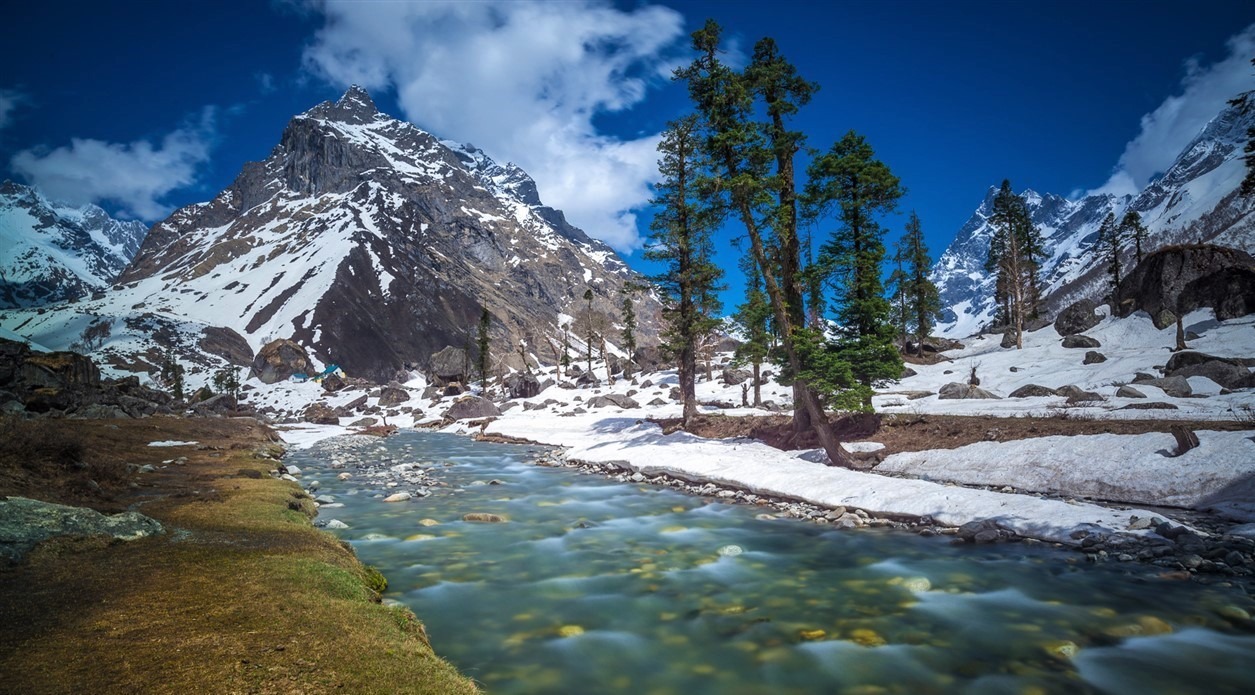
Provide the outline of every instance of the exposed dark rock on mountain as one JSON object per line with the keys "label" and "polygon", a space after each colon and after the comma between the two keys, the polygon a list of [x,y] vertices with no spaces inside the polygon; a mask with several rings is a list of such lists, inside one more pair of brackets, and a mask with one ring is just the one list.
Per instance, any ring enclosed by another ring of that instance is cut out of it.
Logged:
{"label": "exposed dark rock on mountain", "polygon": [[1070,305],[1061,311],[1053,324],[1056,331],[1062,336],[1067,336],[1081,333],[1095,326],[1101,321],[1101,317],[1096,313],[1097,306],[1094,301],[1087,299],[1082,299]]}
{"label": "exposed dark rock on mountain", "polygon": [[[594,290],[593,309],[615,319],[624,283],[640,281],[609,248],[568,224],[561,212],[542,206],[534,181],[514,165],[499,165],[474,147],[441,141],[411,125],[380,114],[365,91],[354,86],[337,102],[326,102],[292,119],[268,159],[246,165],[233,184],[212,201],[183,208],[156,226],[119,282],[188,295],[192,315],[239,330],[253,346],[272,338],[288,338],[308,347],[321,362],[339,364],[350,375],[385,383],[409,364],[425,364],[433,353],[448,345],[469,344],[483,308],[489,309],[494,369],[518,368],[517,345],[524,340],[535,360],[552,364],[563,314],[577,316],[585,289]],[[648,294],[637,301],[643,343],[657,334],[658,303]]]}
{"label": "exposed dark rock on mountain", "polygon": [[171,396],[141,385],[137,376],[103,381],[99,369],[89,357],[73,352],[38,352],[21,343],[0,339],[0,411],[18,413],[53,414],[83,417],[140,417],[160,412],[170,413]]}

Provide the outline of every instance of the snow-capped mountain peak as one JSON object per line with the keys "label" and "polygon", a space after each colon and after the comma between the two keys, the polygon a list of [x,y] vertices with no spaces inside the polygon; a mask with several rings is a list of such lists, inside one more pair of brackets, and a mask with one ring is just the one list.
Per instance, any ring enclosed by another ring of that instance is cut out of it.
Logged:
{"label": "snow-capped mountain peak", "polygon": [[[1048,317],[1080,298],[1099,299],[1107,292],[1107,277],[1093,253],[1099,226],[1108,213],[1120,218],[1128,211],[1138,211],[1149,233],[1144,253],[1172,243],[1205,241],[1255,251],[1255,203],[1235,195],[1245,171],[1241,155],[1247,129],[1255,122],[1255,109],[1244,114],[1231,106],[1212,119],[1182,151],[1172,165],[1134,197],[1097,193],[1071,200],[1059,195],[1026,190],[1021,193],[1031,217],[1041,233],[1046,256],[1039,276],[1043,290],[1043,314]],[[939,334],[961,338],[977,332],[994,319],[993,278],[984,269],[993,230],[989,222],[997,187],[990,186],[983,201],[935,264],[931,276],[940,291],[943,311]],[[1134,260],[1131,243],[1123,252],[1126,262]]]}

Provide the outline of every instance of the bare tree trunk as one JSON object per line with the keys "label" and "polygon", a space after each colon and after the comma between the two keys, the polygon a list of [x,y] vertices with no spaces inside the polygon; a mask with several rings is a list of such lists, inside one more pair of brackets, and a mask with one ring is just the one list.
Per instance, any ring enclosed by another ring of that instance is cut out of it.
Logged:
{"label": "bare tree trunk", "polygon": [[761,389],[760,385],[761,379],[760,375],[761,367],[761,362],[753,362],[754,397],[753,405],[756,407],[762,407],[761,394]]}

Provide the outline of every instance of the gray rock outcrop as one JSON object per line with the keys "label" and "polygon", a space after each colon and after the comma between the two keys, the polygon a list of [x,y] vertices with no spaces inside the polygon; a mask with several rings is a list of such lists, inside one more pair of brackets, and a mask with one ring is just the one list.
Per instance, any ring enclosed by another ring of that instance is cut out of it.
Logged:
{"label": "gray rock outcrop", "polygon": [[265,384],[271,384],[289,379],[295,374],[312,375],[313,365],[305,349],[293,341],[285,339],[278,339],[266,344],[256,355],[251,366],[251,375],[256,377]]}
{"label": "gray rock outcrop", "polygon": [[127,512],[111,515],[105,515],[88,508],[67,506],[18,497],[0,498],[0,561],[17,562],[40,542],[60,536],[106,536],[125,541],[136,540],[163,532],[160,522],[136,512]]}

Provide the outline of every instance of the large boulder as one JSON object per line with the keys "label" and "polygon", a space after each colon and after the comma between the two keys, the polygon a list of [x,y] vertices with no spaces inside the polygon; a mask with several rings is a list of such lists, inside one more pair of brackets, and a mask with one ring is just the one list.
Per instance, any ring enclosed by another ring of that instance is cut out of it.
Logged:
{"label": "large boulder", "polygon": [[313,403],[306,408],[303,414],[303,421],[314,424],[320,424],[339,425],[339,416],[337,412],[325,403]]}
{"label": "large boulder", "polygon": [[1182,351],[1172,355],[1165,367],[1165,374],[1169,377],[1181,377],[1200,376],[1208,378],[1227,389],[1255,388],[1255,376],[1247,367],[1244,360],[1217,357],[1193,351]]}
{"label": "large boulder", "polygon": [[975,386],[956,382],[952,382],[942,386],[938,392],[938,399],[998,399],[1000,397],[990,392]]}
{"label": "large boulder", "polygon": [[908,341],[906,345],[907,352],[914,354],[930,353],[934,354],[951,350],[958,350],[964,347],[960,341],[934,336],[928,336],[920,343],[912,341]]}
{"label": "large boulder", "polygon": [[1066,335],[1062,341],[1062,347],[1073,349],[1078,348],[1089,349],[1101,347],[1100,341],[1091,337],[1083,335]]}
{"label": "large boulder", "polygon": [[0,561],[17,562],[31,549],[42,541],[59,536],[105,536],[125,541],[130,541],[162,533],[163,529],[159,522],[137,512],[131,511],[107,516],[89,508],[67,506],[18,497],[0,498]]}
{"label": "large boulder", "polygon": [[197,346],[204,352],[218,356],[224,359],[231,365],[243,367],[249,366],[254,358],[254,353],[246,339],[233,329],[225,327],[207,327],[202,330],[202,336]]}
{"label": "large boulder", "polygon": [[1206,244],[1166,247],[1146,256],[1118,286],[1113,304],[1116,315],[1124,317],[1138,310],[1144,310],[1152,317],[1157,327],[1163,329],[1175,322],[1177,317],[1200,308],[1213,308],[1218,319],[1225,320],[1255,312],[1255,258],[1242,250]]}
{"label": "large boulder", "polygon": [[498,416],[502,413],[496,405],[487,399],[475,396],[467,396],[453,403],[446,413],[446,417],[454,420],[473,419]]}
{"label": "large boulder", "polygon": [[1055,389],[1035,384],[1027,384],[1016,389],[1007,396],[1013,398],[1046,397],[1059,395]]}
{"label": "large boulder", "polygon": [[1070,305],[1062,310],[1057,317],[1053,325],[1060,336],[1066,336],[1079,334],[1095,326],[1101,321],[1101,317],[1096,313],[1097,305],[1092,300],[1083,299]]}
{"label": "large boulder", "polygon": [[28,388],[48,388],[61,389],[77,387],[93,388],[100,385],[100,372],[92,360],[87,356],[72,352],[55,352],[41,353],[33,352],[26,355],[18,370],[18,380]]}
{"label": "large boulder", "polygon": [[749,370],[728,368],[723,370],[721,374],[721,379],[725,385],[737,385],[751,378],[752,374]]}
{"label": "large boulder", "polygon": [[295,374],[311,375],[313,368],[312,362],[304,348],[291,340],[277,339],[267,344],[258,352],[252,363],[250,374],[266,384],[272,384],[289,379]]}
{"label": "large boulder", "polygon": [[381,389],[378,404],[381,407],[393,407],[410,400],[411,396],[408,390],[396,383],[391,383]]}
{"label": "large boulder", "polygon": [[508,392],[511,399],[525,399],[534,397],[540,393],[542,389],[541,384],[537,377],[530,373],[522,373],[516,372],[506,378],[504,384]]}
{"label": "large boulder", "polygon": [[451,346],[447,346],[432,355],[429,361],[431,374],[440,385],[453,382],[466,383],[468,375],[467,371],[468,359],[466,350]]}
{"label": "large boulder", "polygon": [[1134,383],[1142,384],[1159,388],[1167,395],[1171,397],[1182,398],[1188,397],[1192,395],[1192,388],[1185,377],[1177,375],[1147,380],[1135,380]]}
{"label": "large boulder", "polygon": [[635,400],[622,394],[610,394],[602,395],[596,396],[588,400],[588,407],[599,407],[614,406],[625,409],[633,409],[641,407]]}

